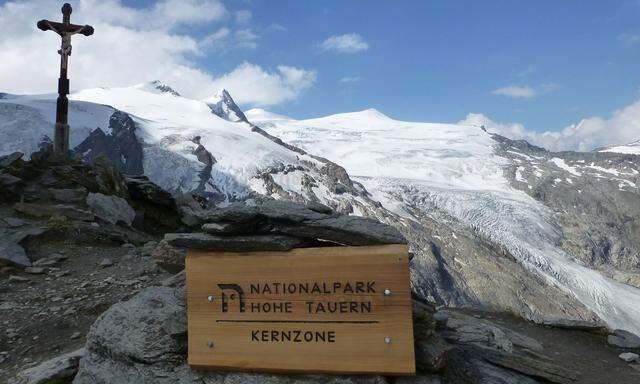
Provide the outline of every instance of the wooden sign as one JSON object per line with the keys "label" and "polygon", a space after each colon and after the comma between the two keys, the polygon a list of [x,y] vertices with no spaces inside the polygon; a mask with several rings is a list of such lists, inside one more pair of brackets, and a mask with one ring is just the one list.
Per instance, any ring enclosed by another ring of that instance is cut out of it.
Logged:
{"label": "wooden sign", "polygon": [[188,362],[192,367],[203,368],[299,372],[413,374],[415,370],[407,246],[403,245],[315,248],[297,249],[286,252],[265,252],[237,253],[189,251],[186,262],[188,301]]}

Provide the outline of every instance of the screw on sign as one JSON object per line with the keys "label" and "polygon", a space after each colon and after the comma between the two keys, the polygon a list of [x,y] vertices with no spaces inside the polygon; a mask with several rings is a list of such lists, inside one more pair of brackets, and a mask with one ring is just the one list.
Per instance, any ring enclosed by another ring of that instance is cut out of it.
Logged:
{"label": "screw on sign", "polygon": [[70,23],[70,16],[72,12],[71,4],[65,3],[61,9],[63,16],[62,22],[57,22],[46,20],[39,20],[36,27],[44,31],[53,31],[60,35],[62,40],[61,49],[57,51],[61,57],[60,74],[58,84],[58,94],[56,112],[56,121],[54,139],[54,150],[59,153],[67,153],[69,149],[68,101],[67,96],[69,92],[69,81],[67,77],[68,61],[72,49],[71,42],[71,36],[75,34],[81,34],[87,36],[91,36],[94,32],[93,26],[85,25],[76,25]]}

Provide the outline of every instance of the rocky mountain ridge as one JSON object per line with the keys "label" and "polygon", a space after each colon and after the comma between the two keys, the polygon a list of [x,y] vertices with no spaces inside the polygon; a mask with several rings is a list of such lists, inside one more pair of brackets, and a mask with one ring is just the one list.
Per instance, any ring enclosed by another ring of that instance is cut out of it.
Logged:
{"label": "rocky mountain ridge", "polygon": [[[597,202],[589,217],[581,219],[581,228],[569,229],[574,216],[584,213],[578,209],[566,214],[562,206],[582,201],[565,192],[554,209],[549,209],[555,192],[561,192],[553,176],[538,178],[537,167],[545,167],[543,174],[574,177],[554,159],[564,155],[545,154],[547,161],[530,160],[543,155],[525,143],[509,142],[472,127],[398,122],[374,110],[302,122],[254,110],[243,113],[226,91],[213,103],[190,100],[171,92],[166,85],[156,83],[131,88],[85,90],[72,95],[72,120],[90,124],[89,115],[103,119],[94,123],[105,128],[85,136],[74,129],[76,151],[90,161],[101,153],[124,172],[143,173],[176,195],[192,190],[222,205],[262,196],[308,203],[322,203],[341,213],[375,218],[398,228],[410,242],[415,257],[412,262],[412,284],[417,295],[442,305],[472,307],[512,312],[541,323],[551,316],[588,320],[598,319],[618,310],[624,314],[619,320],[628,323],[636,314],[632,308],[621,308],[616,300],[632,301],[636,294],[632,288],[638,272],[637,252],[633,244],[636,215],[622,215],[625,206],[633,205],[636,166],[633,159],[617,171],[628,174],[598,173],[610,179],[599,193],[583,195]],[[27,123],[36,115],[47,130],[46,109],[53,101],[44,97],[16,97],[0,103],[0,108],[11,111],[3,130]],[[596,219],[605,192],[621,196],[606,204],[609,218],[601,222]],[[384,131],[409,133],[395,143],[391,137],[375,136]],[[620,155],[603,154],[592,165],[607,169],[606,159]],[[601,234],[597,241],[584,236],[587,231]],[[415,179],[416,169],[427,169],[429,173]],[[12,145],[19,148],[26,140],[15,140]],[[595,184],[600,178],[593,173],[590,183]],[[531,184],[521,181],[530,176]],[[537,186],[538,179],[548,181]],[[336,151],[345,148],[344,156]]]}

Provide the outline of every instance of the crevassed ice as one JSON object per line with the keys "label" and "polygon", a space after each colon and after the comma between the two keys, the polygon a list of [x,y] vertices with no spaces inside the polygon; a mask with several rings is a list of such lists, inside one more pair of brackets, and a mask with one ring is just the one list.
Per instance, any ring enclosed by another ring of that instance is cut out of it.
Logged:
{"label": "crevassed ice", "polygon": [[[490,135],[475,127],[444,124],[410,123],[392,120],[376,111],[368,110],[360,112],[335,115],[317,119],[296,121],[279,117],[271,119],[267,113],[247,114],[249,119],[263,126],[271,133],[310,152],[319,154],[345,167],[349,173],[393,211],[406,214],[398,201],[419,205],[427,214],[435,209],[454,216],[491,240],[506,247],[527,269],[544,277],[549,283],[564,289],[597,314],[611,327],[640,333],[640,290],[614,281],[583,265],[573,257],[554,245],[560,235],[547,208],[524,193],[510,187],[502,172],[506,160],[495,155],[493,148],[495,144]],[[577,170],[563,162],[553,161],[556,165],[576,175]]]}

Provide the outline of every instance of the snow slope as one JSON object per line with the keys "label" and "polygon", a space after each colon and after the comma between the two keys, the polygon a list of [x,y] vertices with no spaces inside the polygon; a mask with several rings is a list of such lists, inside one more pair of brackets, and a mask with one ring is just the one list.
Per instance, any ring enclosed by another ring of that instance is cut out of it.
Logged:
{"label": "snow slope", "polygon": [[[244,115],[227,92],[223,90],[208,100],[195,100],[182,97],[169,86],[158,81],[119,88],[97,88],[78,91],[69,95],[70,103],[71,148],[75,147],[99,127],[108,135],[113,133],[109,128],[110,118],[115,111],[122,111],[129,115],[135,123],[135,136],[142,145],[144,173],[153,181],[172,192],[198,191],[213,194],[227,201],[247,198],[256,193],[276,198],[284,198],[299,201],[315,201],[324,203],[344,212],[363,211],[369,203],[363,193],[354,186],[340,167],[325,160],[288,147],[260,132],[252,125],[242,119]],[[44,135],[52,136],[56,95],[18,96],[4,94],[0,100],[0,155],[18,151],[28,154],[36,150]],[[342,188],[339,194],[335,193],[338,183],[347,189]]]}
{"label": "snow slope", "polygon": [[[56,101],[57,95],[52,94],[34,95],[24,96],[12,95],[8,97],[0,98],[0,132],[2,136],[0,143],[0,155],[8,154],[18,149],[28,154],[38,150],[38,145],[45,136],[53,138],[55,119]],[[87,137],[89,133],[98,127],[104,128],[108,127],[109,117],[115,111],[111,107],[79,101],[70,103],[69,112],[72,117],[73,128],[70,133],[70,146],[74,147]]]}
{"label": "snow slope", "polygon": [[612,327],[640,332],[640,290],[607,278],[584,265],[558,247],[561,235],[549,209],[523,192],[512,188],[503,174],[508,159],[496,155],[496,143],[491,135],[475,127],[445,124],[415,123],[394,120],[375,110],[339,114],[311,120],[286,120],[279,116],[272,118],[264,112],[256,113],[251,110],[246,113],[249,120],[285,141],[313,153],[318,153],[345,167],[352,177],[363,184],[375,198],[400,215],[410,216],[411,207],[418,207],[423,213],[436,219],[446,216],[455,217],[489,240],[506,248],[527,269],[574,296],[582,303],[596,313]]}
{"label": "snow slope", "polygon": [[640,140],[633,142],[626,145],[609,147],[602,150],[599,151],[601,152],[610,152],[626,154],[631,154],[640,155]]}

